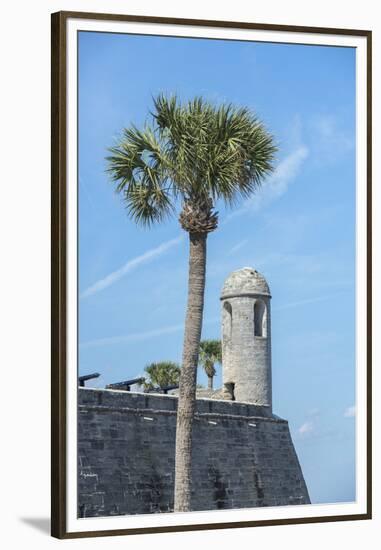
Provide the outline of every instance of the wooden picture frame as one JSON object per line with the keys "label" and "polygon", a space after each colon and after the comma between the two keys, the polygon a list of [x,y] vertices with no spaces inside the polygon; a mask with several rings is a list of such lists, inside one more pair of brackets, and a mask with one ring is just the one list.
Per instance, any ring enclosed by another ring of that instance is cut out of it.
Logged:
{"label": "wooden picture frame", "polygon": [[[363,30],[277,25],[246,22],[217,21],[93,13],[59,12],[52,14],[52,224],[52,295],[52,330],[51,334],[52,354],[52,421],[51,425],[52,447],[52,536],[63,539],[131,534],[252,527],[256,526],[360,520],[372,518],[372,422],[371,409],[372,383],[371,330],[372,308],[371,273],[372,266],[371,251],[371,181],[372,148],[371,133],[372,109],[372,60],[371,31]],[[221,516],[221,521],[204,521],[178,522],[152,526],[142,522],[141,526],[99,529],[86,528],[73,530],[68,523],[68,482],[67,475],[70,464],[68,460],[68,368],[69,355],[68,346],[68,329],[70,322],[68,315],[68,234],[70,219],[68,212],[68,178],[72,176],[68,169],[69,146],[68,135],[68,89],[69,84],[68,65],[68,24],[72,21],[79,23],[86,22],[88,31],[90,22],[147,24],[155,35],[155,26],[167,27],[167,35],[176,36],[176,29],[200,29],[242,31],[256,31],[284,33],[286,42],[295,34],[305,36],[306,40],[313,36],[348,38],[363,41],[365,65],[362,72],[367,76],[363,82],[365,117],[363,121],[366,143],[364,149],[363,165],[366,171],[362,174],[365,182],[364,197],[366,251],[364,251],[366,280],[364,311],[366,316],[366,344],[364,350],[365,371],[362,382],[366,404],[362,413],[365,427],[363,441],[367,442],[362,450],[364,454],[365,478],[361,492],[364,497],[362,510],[357,512],[323,515],[317,511],[306,516],[261,519],[225,520],[226,516]]]}

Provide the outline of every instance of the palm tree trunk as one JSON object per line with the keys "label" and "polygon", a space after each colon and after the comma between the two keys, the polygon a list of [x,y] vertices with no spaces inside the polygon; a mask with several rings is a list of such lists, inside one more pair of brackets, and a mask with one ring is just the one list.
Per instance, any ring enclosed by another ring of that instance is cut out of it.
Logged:
{"label": "palm tree trunk", "polygon": [[204,299],[206,260],[206,243],[207,233],[189,233],[190,243],[188,297],[184,338],[182,365],[179,386],[179,396],[177,414],[175,472],[174,512],[189,512],[191,503],[191,467],[192,431],[195,406],[197,369],[202,326]]}
{"label": "palm tree trunk", "polygon": [[208,389],[211,389],[212,391],[213,387],[213,376],[208,376]]}

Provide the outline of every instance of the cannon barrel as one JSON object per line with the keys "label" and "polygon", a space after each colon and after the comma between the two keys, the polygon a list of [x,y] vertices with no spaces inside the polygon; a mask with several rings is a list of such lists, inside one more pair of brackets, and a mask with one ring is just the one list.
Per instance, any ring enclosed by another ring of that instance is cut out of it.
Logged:
{"label": "cannon barrel", "polygon": [[91,379],[94,379],[99,377],[100,375],[100,373],[93,373],[91,374],[80,376],[78,378],[80,388],[85,386],[85,382]]}
{"label": "cannon barrel", "polygon": [[163,387],[161,389],[165,395],[166,393],[167,395],[168,391],[175,389],[178,389],[179,387],[179,385],[177,384],[175,385],[171,385]]}
{"label": "cannon barrel", "polygon": [[130,387],[135,384],[139,384],[145,381],[145,377],[140,377],[136,378],[119,382],[113,383],[106,385],[106,389],[118,389],[128,391],[130,391]]}
{"label": "cannon barrel", "polygon": [[178,383],[177,385],[168,385],[170,386],[157,387],[146,390],[146,393],[162,393],[167,394],[169,390],[178,389],[179,387]]}

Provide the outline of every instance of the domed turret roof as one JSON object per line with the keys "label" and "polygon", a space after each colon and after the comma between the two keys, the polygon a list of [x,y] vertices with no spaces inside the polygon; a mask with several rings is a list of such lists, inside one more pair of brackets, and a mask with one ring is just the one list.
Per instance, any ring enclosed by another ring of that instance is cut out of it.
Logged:
{"label": "domed turret roof", "polygon": [[230,296],[245,295],[251,294],[256,295],[265,295],[270,296],[270,291],[269,286],[264,276],[253,268],[249,267],[244,267],[242,269],[232,272],[225,281],[222,291],[222,298]]}

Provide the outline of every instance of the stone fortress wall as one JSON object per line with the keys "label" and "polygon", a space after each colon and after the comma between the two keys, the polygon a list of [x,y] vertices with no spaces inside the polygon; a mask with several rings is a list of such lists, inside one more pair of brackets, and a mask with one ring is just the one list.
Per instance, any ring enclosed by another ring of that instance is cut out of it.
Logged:
{"label": "stone fortress wall", "polygon": [[[310,503],[308,492],[293,444],[287,422],[272,413],[270,289],[264,277],[252,268],[244,268],[231,274],[225,282],[221,295],[222,315],[223,388],[215,391],[206,390],[198,392],[192,444],[192,511],[206,510],[274,506]],[[173,510],[177,396],[82,388],[78,389],[78,516],[85,517],[168,512]]]}
{"label": "stone fortress wall", "polygon": [[[175,437],[177,397],[99,389],[79,388],[78,461],[79,517],[87,517],[173,511]],[[308,493],[286,421],[271,414],[269,408],[235,401],[220,401],[209,399],[198,399],[194,427],[193,450],[193,477],[192,510],[207,510],[272,506],[309,503]]]}

